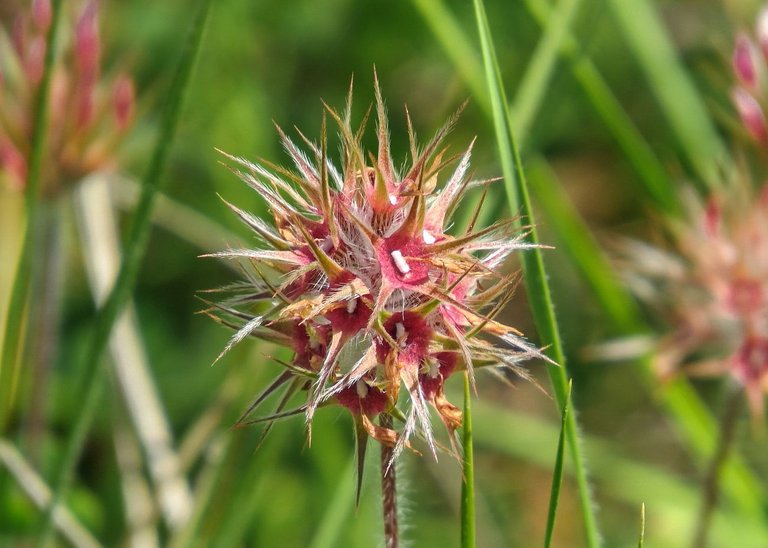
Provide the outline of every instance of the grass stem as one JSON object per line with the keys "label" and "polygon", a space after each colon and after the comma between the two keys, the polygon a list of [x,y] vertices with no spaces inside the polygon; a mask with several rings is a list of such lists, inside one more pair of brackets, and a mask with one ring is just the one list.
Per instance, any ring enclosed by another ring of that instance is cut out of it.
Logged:
{"label": "grass stem", "polygon": [[[513,125],[486,15],[482,0],[475,0],[474,4],[488,86],[494,113],[494,124],[504,177],[507,199],[512,213],[521,215],[529,227],[528,242],[534,245],[538,245],[538,237],[522,163],[513,133]],[[535,323],[540,336],[548,346],[547,353],[556,365],[549,366],[548,371],[558,405],[562,409],[567,398],[568,388],[568,376],[565,363],[565,359],[542,255],[538,248],[533,248],[522,255],[524,281]],[[565,433],[571,459],[575,469],[587,545],[593,547],[600,545],[600,537],[590,491],[585,462],[581,450],[575,413],[569,413],[566,419]]]}
{"label": "grass stem", "polygon": [[694,538],[692,548],[703,548],[707,546],[707,540],[711,522],[719,499],[719,486],[722,469],[734,440],[737,427],[738,419],[741,413],[744,396],[742,390],[732,386],[720,424],[720,437],[715,451],[710,462],[702,489],[702,501]]}
{"label": "grass stem", "polygon": [[475,524],[476,520],[475,511],[474,461],[474,454],[472,432],[471,391],[469,375],[464,373],[464,403],[463,426],[463,476],[461,496],[461,548],[474,548],[476,544],[476,535]]}

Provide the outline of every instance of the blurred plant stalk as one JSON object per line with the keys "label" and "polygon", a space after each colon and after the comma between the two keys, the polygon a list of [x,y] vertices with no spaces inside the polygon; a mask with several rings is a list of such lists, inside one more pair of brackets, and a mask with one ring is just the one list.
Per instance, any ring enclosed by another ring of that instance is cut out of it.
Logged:
{"label": "blurred plant stalk", "polygon": [[[130,302],[116,322],[109,343],[115,373],[131,418],[142,446],[157,493],[157,497],[166,522],[173,531],[188,519],[192,505],[191,492],[182,473],[178,456],[174,448],[170,427],[151,375],[150,368],[139,330],[134,306]],[[102,306],[116,278],[120,262],[117,222],[109,193],[110,178],[105,175],[94,175],[81,183],[75,193],[78,225],[89,284],[96,304]]]}
{"label": "blurred plant stalk", "polygon": [[[0,465],[6,469],[10,475],[38,508],[44,509],[52,498],[51,491],[40,476],[24,458],[14,445],[4,439],[0,438]],[[101,546],[91,533],[80,524],[70,510],[64,507],[59,507],[53,518],[55,526],[70,543],[79,548],[95,548]]]}

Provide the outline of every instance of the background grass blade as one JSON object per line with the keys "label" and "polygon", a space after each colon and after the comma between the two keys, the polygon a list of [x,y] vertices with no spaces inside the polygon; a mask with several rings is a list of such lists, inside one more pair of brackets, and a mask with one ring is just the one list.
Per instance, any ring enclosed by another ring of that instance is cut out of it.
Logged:
{"label": "background grass blade", "polygon": [[313,538],[309,544],[309,548],[332,548],[339,545],[339,537],[345,522],[354,509],[355,499],[355,480],[356,460],[354,455],[347,466],[343,471],[335,491],[330,499],[325,513],[319,521],[319,526]]}
{"label": "background grass blade", "polygon": [[[37,472],[24,458],[15,446],[0,437],[0,466],[7,469],[8,473],[24,491],[30,499],[34,501],[35,505],[42,509],[46,508],[51,498],[51,491]],[[78,521],[69,508],[59,507],[54,522],[64,538],[68,540],[74,546],[85,548],[95,548],[101,546],[90,532]]]}
{"label": "background grass blade", "polygon": [[150,162],[139,202],[128,232],[127,243],[116,282],[103,307],[99,309],[94,322],[94,328],[84,368],[87,385],[84,391],[83,403],[67,443],[64,456],[58,472],[54,493],[47,511],[39,539],[39,545],[45,546],[50,535],[52,517],[70,484],[75,465],[80,454],[97,407],[102,390],[103,370],[99,366],[113,326],[130,296],[149,237],[151,212],[155,192],[159,186],[177,127],[183,102],[190,80],[194,65],[201,47],[205,27],[213,0],[202,0],[196,15],[169,92],[161,128],[155,149]]}
{"label": "background grass blade", "polygon": [[532,121],[542,105],[557,60],[559,51],[578,10],[580,0],[561,0],[544,25],[544,32],[530,60],[526,73],[522,79],[512,105],[512,115],[514,135],[522,137],[527,135]]}
{"label": "background grass blade", "polygon": [[715,129],[699,94],[683,67],[655,9],[648,0],[607,0],[607,4],[647,77],[650,86],[670,124],[688,161],[702,181],[712,188],[720,186],[720,168],[729,166],[729,160],[724,146]]}
{"label": "background grass blade", "polygon": [[478,61],[473,47],[466,34],[442,0],[413,0],[414,4],[421,13],[436,38],[457,69],[483,110],[490,116],[491,108],[487,92],[483,84],[483,72],[482,67]]}
{"label": "background grass blade", "polygon": [[[508,106],[482,0],[474,2],[487,81],[494,113],[494,122],[502,165],[507,198],[513,214],[520,213],[531,227],[528,240],[537,245],[538,239],[523,170],[513,135]],[[560,366],[549,366],[548,370],[558,404],[564,406],[567,393],[567,378],[564,355],[542,258],[539,249],[534,249],[522,255],[524,281],[535,322],[541,339],[550,345],[546,353]],[[577,425],[573,414],[569,414],[566,420],[566,433],[570,454],[575,466],[586,539],[589,546],[599,546],[600,538],[591,498],[585,465],[578,439]]]}
{"label": "background grass blade", "polygon": [[564,459],[565,436],[568,416],[571,403],[571,385],[569,382],[568,393],[562,410],[560,430],[558,441],[556,457],[552,475],[552,482],[548,511],[544,547],[549,548],[551,545],[562,483]]}
{"label": "background grass blade", "polygon": [[[164,406],[160,399],[139,327],[139,322],[133,301],[129,299],[124,310],[115,322],[109,345],[117,381],[136,433],[143,447],[147,467],[156,489],[160,511],[169,527],[173,529],[188,519],[192,504],[189,486],[181,473],[179,459],[174,447],[171,429]],[[113,284],[120,263],[117,224],[109,193],[108,178],[96,175],[81,182],[74,194],[81,245],[86,272],[93,297],[97,305],[102,304]]]}
{"label": "background grass blade", "polygon": [[616,331],[629,334],[636,333],[642,328],[637,305],[625,288],[621,286],[613,268],[590,231],[584,223],[548,164],[542,158],[535,158],[528,162],[528,179],[535,191],[536,204],[540,207],[546,224],[560,240],[556,249],[567,254],[572,263],[576,266],[602,306],[611,319]]}
{"label": "background grass blade", "polygon": [[645,518],[646,520],[645,513],[645,503],[641,504],[640,519],[640,530],[638,542],[638,548],[643,548],[644,544],[645,534],[645,523],[646,525]]}
{"label": "background grass blade", "polygon": [[[613,92],[597,68],[570,33],[564,32],[559,35],[559,54],[569,62],[571,72],[636,173],[644,191],[652,201],[665,211],[675,213],[679,209],[673,184],[666,170],[623,108],[620,101]],[[468,41],[462,28],[441,0],[414,0],[447,55],[456,66],[476,99],[488,115],[492,115],[489,99],[481,81],[482,71],[472,49],[466,47]],[[533,17],[543,28],[548,28],[548,22],[556,13],[547,0],[525,0],[526,6]],[[531,110],[520,109],[515,112],[517,116],[533,118],[541,102],[529,103]],[[521,84],[521,89],[527,86],[524,79]]]}
{"label": "background grass blade", "polygon": [[475,509],[474,462],[474,453],[472,433],[471,392],[469,376],[465,372],[464,377],[464,406],[463,429],[463,457],[462,461],[463,473],[461,496],[461,548],[474,548],[476,541],[475,520],[476,522]]}
{"label": "background grass blade", "polygon": [[[629,458],[616,444],[585,435],[583,440],[594,470],[594,479],[606,496],[606,506],[613,501],[622,501],[636,507],[642,503],[647,504],[649,524],[660,523],[659,529],[654,528],[654,541],[659,545],[675,546],[680,544],[681,531],[690,531],[695,523],[700,495],[697,486],[658,465],[652,465]],[[523,460],[550,470],[552,456],[544,449],[553,445],[558,436],[558,425],[554,422],[477,400],[474,406],[474,441],[477,449],[498,451],[500,455]],[[746,515],[730,506],[726,505],[719,509],[713,524],[711,540],[714,546],[750,546],[758,539],[768,538],[768,527],[763,518]],[[634,544],[636,529],[627,526],[611,545]],[[575,471],[568,461],[563,469],[573,479]],[[576,542],[570,539],[568,545]]]}
{"label": "background grass blade", "polygon": [[26,316],[25,310],[32,278],[32,266],[35,243],[37,239],[39,202],[39,189],[46,146],[50,105],[49,100],[52,76],[56,53],[56,47],[60,24],[61,0],[52,0],[52,21],[48,36],[45,57],[43,75],[35,102],[35,116],[28,173],[25,188],[25,211],[26,217],[21,250],[17,265],[5,320],[2,354],[0,358],[0,433],[4,431],[8,417],[13,407],[18,387],[22,356],[24,351]]}

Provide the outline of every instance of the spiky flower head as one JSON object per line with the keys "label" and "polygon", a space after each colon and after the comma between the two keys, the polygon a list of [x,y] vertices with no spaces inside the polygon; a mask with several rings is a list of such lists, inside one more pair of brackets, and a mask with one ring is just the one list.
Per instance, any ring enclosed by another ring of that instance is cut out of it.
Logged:
{"label": "spiky flower head", "polygon": [[[282,142],[294,165],[294,171],[226,155],[235,173],[264,198],[272,216],[272,223],[227,204],[254,233],[260,244],[257,249],[232,249],[213,255],[240,260],[248,280],[226,290],[236,293],[227,301],[210,306],[213,317],[238,330],[222,354],[247,336],[257,336],[292,348],[293,357],[283,372],[252,404],[240,423],[265,421],[305,412],[308,427],[318,407],[334,404],[347,408],[355,419],[359,460],[369,436],[392,448],[395,458],[417,433],[436,454],[437,447],[431,430],[429,405],[435,409],[448,431],[455,451],[454,433],[462,423],[462,412],[445,398],[444,382],[453,373],[485,367],[505,367],[525,376],[519,362],[542,355],[515,330],[493,319],[514,290],[515,275],[502,275],[498,268],[511,253],[529,246],[511,219],[478,230],[471,226],[463,236],[446,234],[449,219],[468,187],[485,186],[492,181],[472,181],[468,173],[472,144],[461,154],[451,156],[441,144],[457,118],[453,116],[421,150],[408,118],[411,157],[402,171],[394,167],[384,104],[376,81],[377,153],[367,154],[361,142],[368,115],[357,130],[351,124],[351,87],[346,109],[341,113],[326,105],[326,112],[338,129],[341,146],[341,170],[328,158],[325,114],[319,144],[299,133],[305,152],[278,127]],[[274,415],[251,421],[250,412],[281,387],[287,390]],[[297,409],[285,411],[288,397],[305,389],[307,402]],[[403,426],[395,430],[375,423],[380,414],[388,414]],[[452,164],[457,165],[441,185],[439,176]]]}
{"label": "spiky flower head", "polygon": [[669,222],[672,250],[664,250],[633,241],[626,250],[631,261],[627,273],[631,286],[639,296],[656,307],[660,317],[669,323],[670,333],[659,341],[656,358],[657,369],[665,376],[681,371],[694,375],[728,375],[743,386],[754,417],[763,417],[763,394],[768,388],[768,185],[756,191],[746,177],[742,178],[704,200],[689,188],[682,199],[686,207],[686,218]]}
{"label": "spiky flower head", "polygon": [[[65,28],[52,74],[46,151],[40,192],[47,197],[54,196],[69,184],[95,171],[114,167],[114,151],[133,121],[134,101],[134,87],[131,78],[121,73],[102,79],[101,50],[97,0],[86,0],[80,7],[70,28]],[[22,188],[25,182],[31,151],[32,134],[35,122],[37,97],[42,79],[52,17],[51,0],[31,0],[29,11],[19,14],[10,33],[0,29],[0,168],[0,174],[12,188]]]}

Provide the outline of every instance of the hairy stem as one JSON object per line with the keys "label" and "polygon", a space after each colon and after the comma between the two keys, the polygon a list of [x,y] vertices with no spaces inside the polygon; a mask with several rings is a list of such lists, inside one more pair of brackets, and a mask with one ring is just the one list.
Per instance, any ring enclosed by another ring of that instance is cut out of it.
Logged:
{"label": "hairy stem", "polygon": [[709,528],[718,501],[720,474],[734,440],[738,418],[742,409],[743,394],[740,389],[733,389],[729,395],[721,421],[719,441],[709,465],[702,489],[702,504],[696,528],[695,536],[692,544],[692,548],[701,548],[706,547]]}
{"label": "hairy stem", "polygon": [[[381,449],[382,498],[385,542],[385,548],[397,548],[399,545],[399,539],[397,513],[397,498],[395,465],[392,461],[393,452],[393,448],[382,444]],[[392,428],[392,417],[386,414],[382,414],[380,420],[380,425],[385,428]]]}

